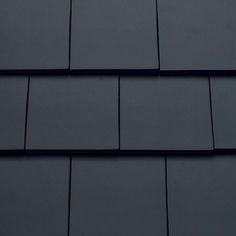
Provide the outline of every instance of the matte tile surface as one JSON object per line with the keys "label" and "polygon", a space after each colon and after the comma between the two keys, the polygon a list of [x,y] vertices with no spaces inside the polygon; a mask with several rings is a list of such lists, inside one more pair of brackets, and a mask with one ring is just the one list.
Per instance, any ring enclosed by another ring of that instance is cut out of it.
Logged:
{"label": "matte tile surface", "polygon": [[1,34],[0,41],[0,70],[9,70],[13,69],[17,70],[30,69],[63,69],[68,68],[69,46],[69,26],[70,0],[16,0],[12,1],[6,0],[0,0],[0,30]]}
{"label": "matte tile surface", "polygon": [[72,19],[72,33],[71,64],[71,69],[158,69],[157,29],[156,8],[156,0],[102,0],[98,1],[92,0],[73,0]]}
{"label": "matte tile surface", "polygon": [[136,158],[132,157],[111,158],[107,157],[103,158],[88,158],[73,158],[72,167],[71,217],[70,236],[83,235],[95,236],[98,235],[128,236],[132,235],[141,236],[145,235],[150,236],[166,236],[165,187],[165,171],[164,158],[160,157],[153,158],[143,157]]}
{"label": "matte tile surface", "polygon": [[217,0],[213,1],[209,0],[158,0],[159,31],[160,43],[160,64],[161,70],[236,70],[236,26],[235,28],[236,16],[235,11],[236,5],[236,1],[232,0]]}
{"label": "matte tile surface", "polygon": [[121,89],[120,93],[121,99],[121,149],[126,149],[175,150],[207,150],[212,149],[212,135],[210,109],[209,96],[209,82],[207,78],[173,77],[141,77],[133,78],[124,76],[121,80]]}
{"label": "matte tile surface", "polygon": [[9,150],[22,149],[24,148],[25,120],[26,110],[27,94],[28,78],[24,76],[12,76],[14,77],[6,76],[0,76],[0,109],[1,113],[0,118],[0,150],[9,149]]}
{"label": "matte tile surface", "polygon": [[236,117],[236,111],[235,107],[236,97],[236,77],[212,77],[211,80],[212,107],[213,111],[213,122],[214,128],[215,148],[236,148],[236,127],[235,123]]}
{"label": "matte tile surface", "polygon": [[193,157],[174,157],[168,159],[168,166],[167,170],[168,176],[169,222],[170,236],[207,236],[211,235],[218,236],[226,235],[231,236],[236,235],[236,227],[235,223],[236,213],[236,206],[235,202],[236,196],[236,187],[235,183],[236,175],[236,156],[225,156],[221,156],[209,157],[205,156]]}
{"label": "matte tile surface", "polygon": [[118,77],[91,77],[83,76],[81,77],[32,77],[30,83],[29,109],[28,114],[27,141],[27,148],[32,149],[118,149]]}
{"label": "matte tile surface", "polygon": [[59,157],[19,157],[0,157],[0,186],[1,190],[0,199],[0,235],[11,236],[24,236],[28,235],[35,236],[66,236],[67,234],[68,213],[69,173],[69,158]]}

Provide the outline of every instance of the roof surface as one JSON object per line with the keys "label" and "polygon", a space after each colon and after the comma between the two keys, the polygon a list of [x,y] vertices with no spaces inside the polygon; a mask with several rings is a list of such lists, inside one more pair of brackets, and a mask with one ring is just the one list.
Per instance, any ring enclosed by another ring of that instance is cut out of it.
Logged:
{"label": "roof surface", "polygon": [[234,149],[236,145],[236,129],[234,125],[236,114],[234,110],[235,86],[234,72],[236,68],[236,30],[234,26],[236,19],[234,12],[235,4],[232,0],[216,1],[213,6],[210,1],[162,0],[130,1],[104,0],[98,2],[93,0],[44,0],[40,1],[30,0],[11,2],[4,0],[0,4],[0,27],[2,34],[0,42],[1,99],[0,103],[2,112],[0,123],[1,130],[0,139],[0,150],[152,150],[177,151],[227,149]]}
{"label": "roof surface", "polygon": [[236,236],[236,190],[235,186],[236,168],[236,26],[236,0],[53,0],[0,0],[0,206],[0,235],[7,236],[154,236]]}

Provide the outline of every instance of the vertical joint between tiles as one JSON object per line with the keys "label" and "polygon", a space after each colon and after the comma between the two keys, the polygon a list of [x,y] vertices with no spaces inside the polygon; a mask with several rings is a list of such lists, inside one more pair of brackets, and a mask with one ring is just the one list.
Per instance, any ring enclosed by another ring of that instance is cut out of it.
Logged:
{"label": "vertical joint between tiles", "polygon": [[167,158],[165,155],[165,188],[166,204],[166,222],[167,236],[171,235],[169,233],[169,211],[168,196],[168,169],[167,162]]}
{"label": "vertical joint between tiles", "polygon": [[209,85],[209,93],[210,109],[211,123],[212,137],[213,145],[213,149],[215,149],[215,137],[214,133],[213,114],[212,102],[212,98],[211,83],[211,79],[209,75],[208,79]]}
{"label": "vertical joint between tiles", "polygon": [[30,82],[30,76],[28,76],[27,90],[26,103],[25,117],[25,121],[24,136],[24,150],[26,149],[27,135],[28,118],[28,114],[29,98]]}
{"label": "vertical joint between tiles", "polygon": [[67,232],[67,236],[70,236],[70,227],[71,211],[71,185],[72,179],[71,181],[72,171],[72,158],[73,157],[69,156],[69,181],[68,185],[69,183],[68,194],[68,221]]}
{"label": "vertical joint between tiles", "polygon": [[120,151],[120,143],[121,137],[121,133],[120,128],[121,130],[121,126],[120,123],[121,125],[120,118],[121,114],[120,113],[120,74],[118,77],[118,148]]}
{"label": "vertical joint between tiles", "polygon": [[73,0],[70,0],[70,8],[69,23],[69,53],[68,60],[69,66],[68,64],[68,69],[70,69],[71,65],[71,42],[72,38],[71,40],[72,36],[72,4]]}
{"label": "vertical joint between tiles", "polygon": [[160,44],[159,29],[159,21],[158,6],[158,0],[156,0],[156,22],[157,38],[157,48],[158,60],[158,64],[159,70],[161,69],[160,66],[161,62],[160,64],[160,58],[161,60],[160,55]]}

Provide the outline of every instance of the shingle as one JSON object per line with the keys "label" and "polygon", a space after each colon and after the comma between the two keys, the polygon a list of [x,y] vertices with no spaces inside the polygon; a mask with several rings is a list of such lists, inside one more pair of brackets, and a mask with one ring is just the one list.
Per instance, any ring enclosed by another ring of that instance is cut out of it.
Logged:
{"label": "shingle", "polygon": [[235,11],[236,5],[236,1],[232,0],[217,0],[213,1],[209,0],[158,0],[159,31],[160,43],[160,64],[161,70],[236,70],[236,26],[235,28],[236,16]]}
{"label": "shingle", "polygon": [[114,0],[102,0],[98,1],[90,0],[73,0],[72,9],[72,37],[71,60],[71,68],[74,69],[158,69],[158,62],[156,10],[156,0],[124,0],[120,1]]}
{"label": "shingle", "polygon": [[1,157],[0,162],[0,186],[1,190],[0,199],[0,235],[4,235],[8,236],[12,235],[23,236],[29,235],[34,236],[48,235],[53,236],[67,236],[68,208],[69,180],[69,158],[59,157],[35,157],[31,156],[27,157],[18,157]]}
{"label": "shingle", "polygon": [[50,69],[63,69],[68,68],[69,46],[69,26],[70,0],[17,0],[13,1],[5,0],[0,0],[0,30],[1,34],[0,41],[0,69],[3,70]]}
{"label": "shingle", "polygon": [[235,222],[236,216],[236,206],[235,202],[236,196],[236,189],[235,185],[236,173],[236,160],[235,156],[224,156],[224,155],[212,157],[202,156],[191,157],[191,156],[169,158],[167,166],[168,192],[169,225],[170,235],[179,236],[207,236],[212,235],[216,236],[229,235],[236,235],[236,226]]}
{"label": "shingle", "polygon": [[81,76],[69,77],[63,76],[61,77],[37,77],[31,78],[30,87],[28,119],[27,136],[27,149],[114,149],[118,148],[118,77],[105,77]]}
{"label": "shingle", "polygon": [[124,157],[118,158],[110,157],[100,158],[73,158],[72,165],[71,214],[71,223],[70,228],[71,236],[82,235],[87,235],[91,236],[100,235],[109,235],[118,236],[122,235],[151,236],[166,236],[165,188],[165,171],[164,158],[160,157],[154,158],[143,157],[134,158]]}
{"label": "shingle", "polygon": [[28,78],[24,76],[0,76],[0,108],[1,112],[0,119],[0,150],[4,150],[9,149],[9,150],[22,149],[24,148],[25,120],[26,110],[27,94]]}
{"label": "shingle", "polygon": [[121,105],[120,109],[121,115],[120,121],[121,125],[121,149],[127,149],[136,150],[140,149],[147,150],[205,150],[212,149],[212,136],[209,95],[209,85],[208,78],[188,77],[122,77],[120,87]]}
{"label": "shingle", "polygon": [[235,104],[236,98],[236,77],[212,77],[211,80],[212,103],[213,119],[214,130],[215,148],[236,148],[236,124],[235,126],[236,114]]}

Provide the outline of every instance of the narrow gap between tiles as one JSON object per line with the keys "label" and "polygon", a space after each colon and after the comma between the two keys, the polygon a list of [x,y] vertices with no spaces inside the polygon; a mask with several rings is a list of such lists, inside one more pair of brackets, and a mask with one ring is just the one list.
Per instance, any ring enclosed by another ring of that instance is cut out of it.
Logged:
{"label": "narrow gap between tiles", "polygon": [[209,75],[208,79],[209,85],[209,93],[210,103],[210,107],[211,123],[212,135],[213,145],[213,149],[215,149],[215,139],[214,130],[213,117],[213,113],[212,102],[212,98],[211,83],[211,79]]}
{"label": "narrow gap between tiles", "polygon": [[168,196],[168,171],[167,160],[167,156],[165,156],[165,189],[166,205],[166,222],[167,236],[169,236],[169,211]]}
{"label": "narrow gap between tiles", "polygon": [[120,150],[121,134],[121,130],[120,132],[121,128],[120,115],[121,115],[120,112],[120,75],[118,78],[118,149]]}
{"label": "narrow gap between tiles", "polygon": [[157,38],[157,48],[158,60],[158,64],[159,70],[161,69],[160,66],[160,44],[159,29],[159,21],[158,6],[158,0],[156,0],[156,22]]}
{"label": "narrow gap between tiles", "polygon": [[70,156],[69,159],[69,181],[68,185],[69,183],[68,194],[68,217],[67,224],[68,222],[67,231],[67,236],[70,236],[70,226],[71,210],[71,186],[72,178],[71,180],[72,176],[72,156]]}
{"label": "narrow gap between tiles", "polygon": [[26,103],[26,108],[25,117],[25,121],[24,136],[24,151],[26,148],[27,137],[27,133],[28,117],[28,112],[29,102],[29,98],[30,82],[30,76],[28,76],[27,90]]}
{"label": "narrow gap between tiles", "polygon": [[70,8],[69,23],[69,50],[68,55],[69,53],[68,63],[69,65],[68,66],[69,71],[71,67],[71,42],[72,38],[71,40],[72,36],[72,4],[73,0],[70,0]]}

